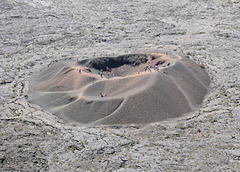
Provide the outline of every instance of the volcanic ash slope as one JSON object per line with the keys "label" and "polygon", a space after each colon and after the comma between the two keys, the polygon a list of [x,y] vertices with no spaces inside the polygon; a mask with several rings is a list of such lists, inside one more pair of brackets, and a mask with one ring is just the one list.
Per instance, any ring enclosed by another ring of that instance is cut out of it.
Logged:
{"label": "volcanic ash slope", "polygon": [[149,123],[177,117],[194,110],[199,106],[207,93],[210,82],[208,74],[200,67],[189,59],[174,53],[161,53],[136,54],[132,54],[115,57],[105,57],[80,61],[76,64],[70,63],[60,63],[50,67],[31,79],[30,92],[30,100],[67,122],[78,122],[84,124],[98,125],[107,124]]}

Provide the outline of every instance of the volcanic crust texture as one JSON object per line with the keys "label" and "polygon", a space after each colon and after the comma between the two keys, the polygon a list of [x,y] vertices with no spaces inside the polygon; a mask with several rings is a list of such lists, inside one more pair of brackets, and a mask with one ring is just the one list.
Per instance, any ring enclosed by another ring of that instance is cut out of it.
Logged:
{"label": "volcanic crust texture", "polygon": [[46,69],[37,76],[32,77],[29,92],[29,99],[60,118],[67,122],[78,122],[84,124],[96,125],[115,124],[148,123],[155,122],[177,117],[190,112],[199,107],[208,91],[210,80],[208,75],[203,69],[186,57],[173,53],[159,53],[134,54],[124,55],[116,57],[104,57],[79,61],[76,63],[58,63]]}

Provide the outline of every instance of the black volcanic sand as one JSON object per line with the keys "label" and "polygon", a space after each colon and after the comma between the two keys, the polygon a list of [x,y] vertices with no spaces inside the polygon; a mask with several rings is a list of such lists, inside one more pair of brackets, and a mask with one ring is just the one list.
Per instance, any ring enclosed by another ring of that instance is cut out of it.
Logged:
{"label": "black volcanic sand", "polygon": [[208,75],[204,70],[191,60],[183,56],[173,53],[159,53],[135,54],[123,55],[116,57],[104,57],[79,61],[78,63],[62,63],[56,64],[50,67],[31,79],[29,94],[30,101],[39,105],[46,110],[68,122],[78,122],[84,124],[98,125],[109,124],[151,123],[177,117],[190,112],[198,108],[208,91],[210,80]]}

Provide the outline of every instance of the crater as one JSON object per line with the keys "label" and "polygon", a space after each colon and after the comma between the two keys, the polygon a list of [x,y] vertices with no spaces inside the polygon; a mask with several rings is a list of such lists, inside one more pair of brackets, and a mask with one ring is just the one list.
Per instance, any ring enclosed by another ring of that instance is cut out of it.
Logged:
{"label": "crater", "polygon": [[83,60],[76,63],[56,63],[30,79],[29,98],[30,101],[39,105],[48,111],[62,119],[66,122],[77,122],[84,125],[100,125],[123,124],[143,124],[161,121],[179,117],[198,109],[209,89],[210,81],[208,74],[198,65],[189,59],[181,55],[175,53],[153,52],[154,53],[120,55],[116,57],[102,57]]}

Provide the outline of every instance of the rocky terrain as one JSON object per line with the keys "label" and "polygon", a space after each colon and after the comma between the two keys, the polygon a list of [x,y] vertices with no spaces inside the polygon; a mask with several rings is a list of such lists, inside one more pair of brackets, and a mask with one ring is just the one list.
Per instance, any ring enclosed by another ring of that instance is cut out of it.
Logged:
{"label": "rocky terrain", "polygon": [[[0,0],[0,133],[0,171],[239,171],[240,167],[240,81],[240,0],[197,0],[163,0],[159,1],[149,0],[130,1],[108,0],[99,1],[93,0]],[[145,126],[135,124],[122,126],[118,125],[90,127],[81,127],[76,123],[70,123],[66,124],[58,118],[43,110],[40,106],[30,103],[28,99],[29,78],[51,65],[60,61],[68,60],[75,61],[94,57],[109,56],[117,56],[123,54],[153,51],[161,49],[175,51],[186,56],[197,63],[208,72],[211,78],[211,91],[206,97],[200,110],[177,119],[152,124]]]}

